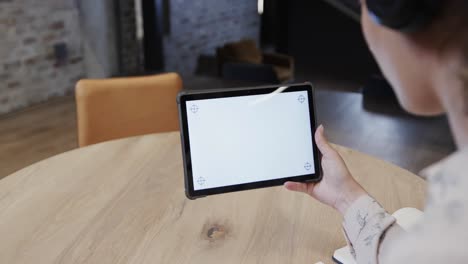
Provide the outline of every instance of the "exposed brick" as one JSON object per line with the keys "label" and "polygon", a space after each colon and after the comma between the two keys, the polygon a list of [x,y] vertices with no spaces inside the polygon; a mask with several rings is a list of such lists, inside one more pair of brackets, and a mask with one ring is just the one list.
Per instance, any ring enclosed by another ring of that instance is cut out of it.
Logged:
{"label": "exposed brick", "polygon": [[42,40],[44,43],[48,43],[55,42],[56,38],[56,35],[54,34],[49,34],[45,35],[42,39]]}
{"label": "exposed brick", "polygon": [[17,88],[22,84],[18,81],[14,81],[7,84],[7,86],[8,88],[13,89]]}
{"label": "exposed brick", "polygon": [[49,69],[49,67],[51,66],[47,65],[51,63],[41,63],[40,65],[36,66],[36,71],[41,74]]}
{"label": "exposed brick", "polygon": [[55,61],[55,54],[53,53],[49,53],[45,55],[44,58],[45,60],[50,61]]}
{"label": "exposed brick", "polygon": [[51,23],[48,28],[51,30],[61,30],[65,28],[65,24],[64,21],[58,21]]}
{"label": "exposed brick", "polygon": [[4,64],[4,67],[5,71],[14,71],[18,70],[21,66],[21,62],[19,61],[11,61],[13,62],[8,62]]}
{"label": "exposed brick", "polygon": [[0,82],[4,82],[10,78],[11,76],[11,75],[6,73],[2,73],[1,75],[0,73]]}
{"label": "exposed brick", "polygon": [[49,78],[53,78],[52,79],[57,77],[57,72],[53,72],[49,74]]}
{"label": "exposed brick", "polygon": [[71,83],[73,84],[70,84],[66,90],[65,94],[63,94],[67,96],[74,95],[75,87],[76,83]]}
{"label": "exposed brick", "polygon": [[8,27],[14,26],[16,23],[16,19],[13,17],[5,17],[7,18],[0,17],[0,25],[2,25]]}
{"label": "exposed brick", "polygon": [[[9,2],[7,10],[2,4],[6,0],[0,0],[0,31],[6,30],[6,39],[0,44],[0,54],[7,54],[0,61],[0,87],[2,83],[5,89],[0,89],[0,114],[31,105],[46,100],[52,95],[62,95],[70,90],[70,81],[76,77],[84,75],[83,58],[80,28],[75,25],[79,25],[77,5],[64,5],[64,0],[41,0],[39,5],[33,1],[13,0]],[[70,54],[74,55],[70,58],[76,58],[72,67],[55,68],[54,44],[58,42],[70,43]]]}
{"label": "exposed brick", "polygon": [[202,1],[184,0],[168,0],[175,6],[184,6],[184,8],[175,8],[171,9],[171,34],[164,37],[164,54],[166,71],[176,71],[186,76],[191,75],[195,72],[198,57],[203,54],[215,54],[216,48],[223,45],[227,42],[237,41],[246,38],[253,39],[258,41],[260,33],[260,16],[257,15],[257,1],[247,0],[206,0]]}
{"label": "exposed brick", "polygon": [[24,25],[20,24],[16,26],[16,32],[18,36],[26,34],[28,32],[28,28]]}
{"label": "exposed brick", "polygon": [[71,64],[75,64],[79,63],[83,61],[83,58],[81,57],[73,57],[75,58],[71,58],[69,62]]}
{"label": "exposed brick", "polygon": [[27,59],[24,61],[25,65],[30,66],[34,65],[35,64],[39,61],[40,58],[36,56],[37,57],[31,57]]}
{"label": "exposed brick", "polygon": [[29,38],[25,38],[23,41],[24,46],[25,45],[29,45],[34,43],[38,40],[34,37],[27,37]]}
{"label": "exposed brick", "polygon": [[[13,11],[12,10],[11,14],[16,17],[19,16],[21,16],[25,14],[25,11],[22,9],[17,9]],[[0,1],[1,3],[1,0]]]}
{"label": "exposed brick", "polygon": [[71,78],[70,77],[70,82],[72,85],[76,85],[77,82],[86,77],[83,75],[79,75]]}

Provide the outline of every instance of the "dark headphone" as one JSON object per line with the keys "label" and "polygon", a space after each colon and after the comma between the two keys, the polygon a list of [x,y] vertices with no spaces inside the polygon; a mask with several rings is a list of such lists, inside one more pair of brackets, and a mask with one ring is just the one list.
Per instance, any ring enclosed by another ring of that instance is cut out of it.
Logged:
{"label": "dark headphone", "polygon": [[373,19],[379,24],[398,31],[407,32],[413,32],[422,29],[430,23],[439,10],[444,0],[367,0],[367,7]]}

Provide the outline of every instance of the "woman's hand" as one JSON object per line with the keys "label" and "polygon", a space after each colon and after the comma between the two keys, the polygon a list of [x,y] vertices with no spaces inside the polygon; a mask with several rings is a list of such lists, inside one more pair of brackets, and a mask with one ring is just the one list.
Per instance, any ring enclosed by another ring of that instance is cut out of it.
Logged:
{"label": "woman's hand", "polygon": [[343,160],[339,154],[330,144],[324,136],[324,127],[321,125],[317,130],[315,134],[315,140],[318,147],[323,156],[321,161],[323,173],[323,178],[321,182],[315,183],[303,183],[289,182],[285,183],[285,186],[288,190],[302,192],[308,194],[321,202],[334,208],[344,215],[351,204],[363,195],[368,194],[355,180],[351,175]]}

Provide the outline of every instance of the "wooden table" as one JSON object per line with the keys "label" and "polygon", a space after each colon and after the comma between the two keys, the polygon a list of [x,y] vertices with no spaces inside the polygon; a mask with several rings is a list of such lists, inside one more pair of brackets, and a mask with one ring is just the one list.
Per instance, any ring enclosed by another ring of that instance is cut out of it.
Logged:
{"label": "wooden table", "polygon": [[[191,201],[185,199],[179,133],[169,133],[126,139],[100,144],[66,153],[46,160],[24,169],[0,181],[0,263],[250,263],[314,263],[320,260],[330,264],[332,252],[345,244],[341,231],[341,217],[332,210],[304,195],[288,192],[281,187],[227,194]],[[366,155],[341,147],[337,147],[355,176],[390,212],[406,206],[422,208],[425,186],[424,181],[408,172]]]}

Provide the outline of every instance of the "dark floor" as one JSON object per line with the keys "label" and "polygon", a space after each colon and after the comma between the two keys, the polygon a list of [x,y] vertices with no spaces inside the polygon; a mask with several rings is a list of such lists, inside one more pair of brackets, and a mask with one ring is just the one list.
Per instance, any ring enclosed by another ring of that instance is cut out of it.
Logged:
{"label": "dark floor", "polygon": [[443,158],[453,152],[455,147],[446,117],[426,118],[414,117],[404,113],[393,105],[382,104],[376,108],[379,112],[365,110],[363,106],[363,98],[361,94],[355,93],[332,92],[319,90],[316,99],[318,119],[325,125],[327,133],[331,141],[367,153],[398,165],[416,173],[427,166]]}

